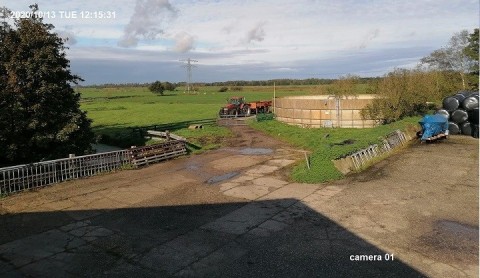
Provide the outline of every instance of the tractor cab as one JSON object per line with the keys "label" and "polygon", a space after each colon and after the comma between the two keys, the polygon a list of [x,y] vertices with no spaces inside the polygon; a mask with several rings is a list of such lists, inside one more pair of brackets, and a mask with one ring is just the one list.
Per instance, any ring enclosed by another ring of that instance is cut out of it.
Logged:
{"label": "tractor cab", "polygon": [[245,97],[232,96],[231,98],[227,100],[228,104],[231,104],[237,106],[242,104],[245,103]]}

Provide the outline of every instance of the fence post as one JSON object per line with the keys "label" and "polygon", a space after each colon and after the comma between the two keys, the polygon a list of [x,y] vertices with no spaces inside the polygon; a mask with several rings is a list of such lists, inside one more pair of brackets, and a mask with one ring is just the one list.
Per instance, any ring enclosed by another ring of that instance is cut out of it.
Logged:
{"label": "fence post", "polygon": [[310,171],[310,164],[307,154],[307,152],[304,152],[305,158],[307,165],[307,166]]}

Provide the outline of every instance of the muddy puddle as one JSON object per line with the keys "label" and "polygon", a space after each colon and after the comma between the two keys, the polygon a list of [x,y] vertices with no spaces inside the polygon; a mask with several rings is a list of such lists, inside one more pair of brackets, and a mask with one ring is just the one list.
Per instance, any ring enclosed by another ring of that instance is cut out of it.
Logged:
{"label": "muddy puddle", "polygon": [[209,179],[207,181],[208,184],[212,184],[224,181],[232,178],[238,175],[240,173],[238,172],[231,172],[221,175],[212,177]]}
{"label": "muddy puddle", "polygon": [[435,252],[441,254],[442,256],[450,261],[463,262],[468,263],[478,261],[478,250],[479,244],[478,231],[479,233],[478,227],[450,220],[439,220],[434,223],[431,231],[425,234],[419,238],[419,248],[429,250],[426,252]]}
{"label": "muddy puddle", "polygon": [[273,153],[273,150],[268,148],[244,148],[240,150],[240,153],[244,155],[265,155]]}
{"label": "muddy puddle", "polygon": [[478,236],[479,231],[478,227],[453,221],[445,220],[441,220],[436,222],[436,228],[437,232],[445,235],[449,235],[454,237],[458,237],[464,240],[475,242],[478,244],[479,239]]}

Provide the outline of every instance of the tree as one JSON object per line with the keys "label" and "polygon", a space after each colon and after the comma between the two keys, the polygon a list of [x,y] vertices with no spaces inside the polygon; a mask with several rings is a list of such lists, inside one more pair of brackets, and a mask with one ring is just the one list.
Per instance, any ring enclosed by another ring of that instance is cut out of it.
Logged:
{"label": "tree", "polygon": [[163,84],[165,92],[166,91],[174,91],[176,88],[175,84],[168,82],[164,82]]}
{"label": "tree", "polygon": [[150,85],[148,88],[151,92],[156,93],[162,95],[165,89],[161,81],[156,81],[151,84]]}
{"label": "tree", "polygon": [[431,69],[446,71],[452,71],[456,72],[460,75],[462,83],[462,88],[466,90],[466,76],[470,71],[475,60],[466,54],[465,49],[469,43],[469,35],[467,30],[462,30],[462,31],[454,34],[451,38],[447,46],[433,52],[428,56],[421,59],[421,64],[428,65]]}
{"label": "tree", "polygon": [[26,163],[49,159],[64,157],[71,153],[79,155],[92,152],[91,143],[94,137],[90,127],[91,121],[86,117],[86,113],[80,110],[80,95],[74,91],[71,85],[83,80],[80,77],[72,74],[69,68],[69,61],[66,57],[64,43],[60,37],[52,31],[55,26],[48,24],[44,24],[41,18],[34,16],[39,6],[31,5],[32,17],[14,20],[14,28],[4,21],[0,28],[0,164],[9,164]]}
{"label": "tree", "polygon": [[349,74],[339,78],[339,79],[334,81],[327,91],[328,91],[329,94],[341,97],[344,96],[348,97],[349,96],[353,96],[357,95],[356,86],[359,82],[360,77],[353,75],[349,75]]}
{"label": "tree", "polygon": [[473,33],[470,34],[468,39],[469,43],[464,50],[465,54],[472,60],[469,76],[469,81],[470,89],[478,90],[479,86],[479,28],[476,28]]}
{"label": "tree", "polygon": [[438,80],[434,72],[428,71],[423,71],[419,69],[412,70],[402,69],[397,69],[389,73],[381,80],[376,85],[375,90],[378,96],[362,112],[362,117],[377,120],[382,123],[389,123],[400,119],[407,116],[411,116],[425,113],[428,108],[427,103],[435,101],[441,98],[441,93],[438,89],[437,84]]}

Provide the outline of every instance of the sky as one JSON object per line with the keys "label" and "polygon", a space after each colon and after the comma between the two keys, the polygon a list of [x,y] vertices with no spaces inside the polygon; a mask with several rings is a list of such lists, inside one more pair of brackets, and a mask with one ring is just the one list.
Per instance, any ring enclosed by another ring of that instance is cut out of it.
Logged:
{"label": "sky", "polygon": [[366,77],[381,76],[395,68],[413,68],[421,58],[446,45],[451,36],[465,28],[470,32],[479,25],[479,0],[405,0],[401,1],[355,0],[168,0],[0,0],[0,7],[5,6],[12,11],[13,15],[24,16],[33,2],[38,3],[44,22],[54,24],[56,33],[67,39],[67,56],[71,62],[71,71],[85,79],[83,85],[111,83],[152,82],[156,80],[175,82],[187,81],[187,73],[184,60],[189,58],[195,60],[192,75],[192,82],[209,82],[233,80],[263,80],[281,78],[303,79],[308,78],[336,78],[350,74]]}

